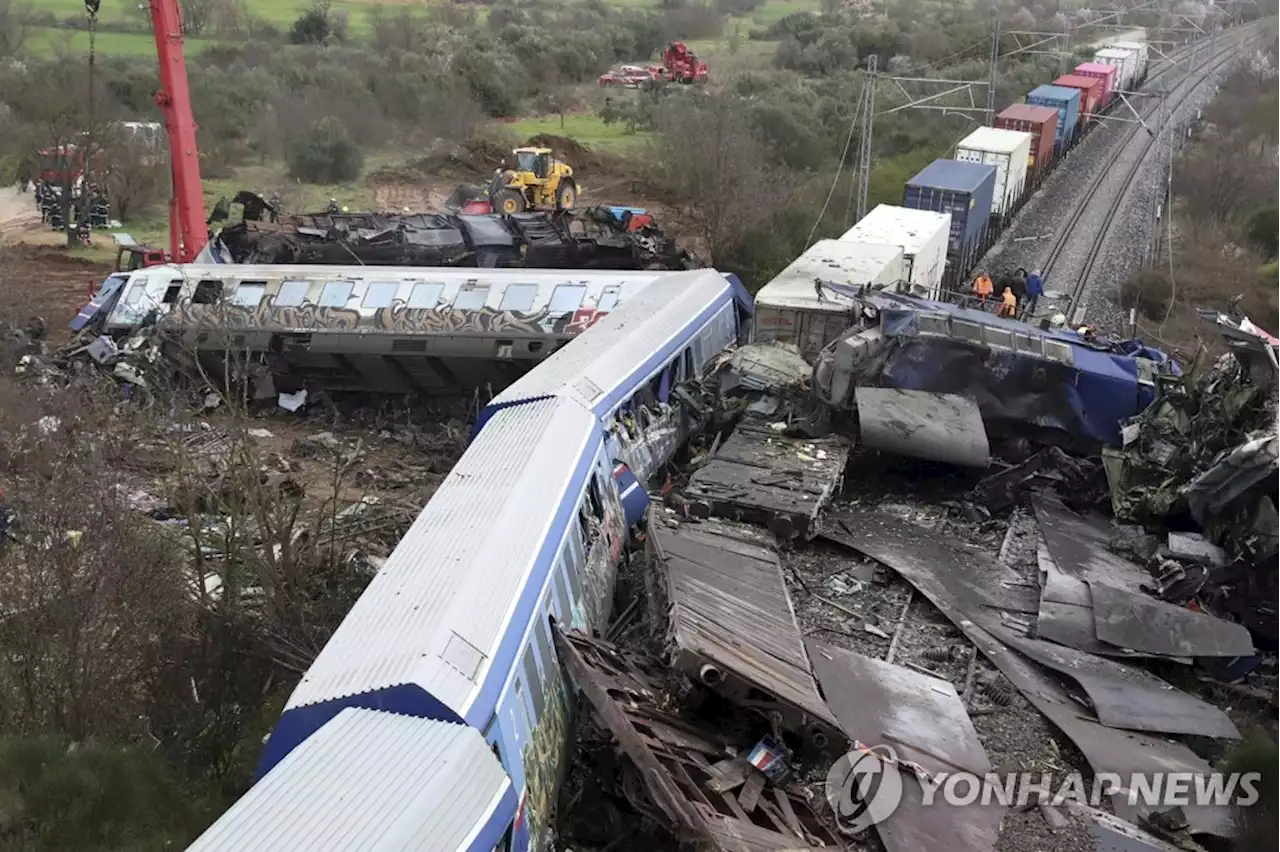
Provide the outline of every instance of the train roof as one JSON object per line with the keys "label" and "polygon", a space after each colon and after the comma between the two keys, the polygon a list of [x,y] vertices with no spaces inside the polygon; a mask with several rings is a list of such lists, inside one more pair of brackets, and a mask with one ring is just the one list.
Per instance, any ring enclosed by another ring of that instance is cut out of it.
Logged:
{"label": "train roof", "polygon": [[194,852],[241,852],[252,849],[306,852],[319,849],[375,852],[411,849],[492,851],[516,810],[516,794],[507,775],[479,731],[459,724],[352,707],[343,711],[276,766],[188,848]]}
{"label": "train roof", "polygon": [[471,268],[352,265],[253,264],[212,264],[170,264],[148,267],[134,272],[149,273],[167,270],[188,277],[206,276],[214,278],[233,276],[240,279],[319,276],[345,280],[384,280],[390,278],[431,278],[437,280],[489,280],[503,282],[553,281],[571,283],[626,281],[649,281],[668,273],[652,271]]}
{"label": "train roof", "polygon": [[366,706],[483,726],[488,720],[514,656],[519,636],[509,635],[508,626],[533,608],[550,569],[550,563],[577,504],[563,495],[580,493],[593,459],[588,447],[600,428],[590,413],[569,400],[546,399],[499,412],[463,455],[308,670],[290,698],[262,759],[268,768],[345,706]]}
{"label": "train roof", "polygon": [[687,343],[687,330],[698,327],[735,296],[734,285],[712,269],[667,275],[620,305],[617,309],[494,398],[490,404],[492,410],[551,395],[572,387],[600,417],[633,392],[637,381],[648,377],[669,355]]}
{"label": "train roof", "polygon": [[855,287],[887,282],[889,278],[899,277],[902,270],[901,263],[904,251],[901,245],[841,241],[828,239],[815,242],[756,294],[759,305],[843,314],[848,311],[851,303],[842,296],[834,298],[829,291],[818,292],[817,280]]}

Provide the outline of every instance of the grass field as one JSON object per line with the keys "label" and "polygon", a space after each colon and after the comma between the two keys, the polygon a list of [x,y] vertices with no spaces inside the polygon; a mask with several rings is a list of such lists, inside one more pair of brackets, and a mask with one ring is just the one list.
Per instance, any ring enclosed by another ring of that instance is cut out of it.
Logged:
{"label": "grass field", "polygon": [[607,125],[595,115],[588,114],[565,114],[563,127],[559,116],[550,116],[523,119],[494,125],[514,141],[521,142],[536,134],[550,134],[571,138],[596,151],[621,153],[645,144],[650,135],[644,132],[628,134],[622,124]]}
{"label": "grass field", "polygon": [[[748,45],[747,30],[753,25],[764,25],[796,12],[820,10],[820,0],[766,0],[760,8],[740,21],[744,48]],[[124,55],[137,56],[155,54],[152,36],[141,29],[136,33],[99,32],[96,41],[97,50],[103,55]],[[87,33],[40,26],[29,41],[29,50],[36,55],[49,55],[64,44],[74,51],[88,51]],[[300,14],[311,5],[312,0],[251,0],[248,6],[252,13],[268,21],[281,30],[286,32]],[[347,13],[349,32],[357,39],[368,34],[367,11],[372,6],[420,5],[416,0],[333,0],[331,9]],[[61,19],[84,20],[84,0],[19,0],[39,12],[51,13]],[[118,0],[110,4],[103,4],[98,20],[108,23],[130,21],[142,23],[142,16],[136,8],[138,0]],[[662,0],[606,0],[607,4],[622,8],[660,10]],[[214,39],[189,39],[189,49],[198,50],[202,42],[213,43]],[[482,21],[487,14],[488,7],[476,5],[475,10]]]}

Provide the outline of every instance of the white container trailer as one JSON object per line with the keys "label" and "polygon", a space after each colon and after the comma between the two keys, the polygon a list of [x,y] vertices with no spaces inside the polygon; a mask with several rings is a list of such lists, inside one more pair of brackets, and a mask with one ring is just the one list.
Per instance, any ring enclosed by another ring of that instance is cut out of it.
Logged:
{"label": "white container trailer", "polygon": [[1149,51],[1148,45],[1144,42],[1138,41],[1117,41],[1110,46],[1114,49],[1129,50],[1134,52],[1136,56],[1136,61],[1134,73],[1134,80],[1139,79],[1146,73],[1148,65]]}
{"label": "white container trailer", "polygon": [[941,295],[950,230],[950,214],[882,204],[876,207],[840,238],[840,242],[877,245],[898,245],[903,250],[903,277],[913,285],[912,291],[926,298],[938,299]]}
{"label": "white container trailer", "polygon": [[847,297],[819,285],[819,281],[854,287],[865,285],[889,285],[904,279],[903,251],[900,246],[823,240],[813,245],[756,294],[752,336],[754,342],[777,341],[797,346],[804,357],[812,363],[825,345],[845,332],[852,323],[853,301]]}
{"label": "white container trailer", "polygon": [[1135,51],[1116,48],[1106,48],[1095,52],[1094,61],[1100,63],[1115,66],[1117,70],[1117,88],[1125,92],[1132,91],[1131,85],[1135,77],[1137,55]]}
{"label": "white container trailer", "polygon": [[994,213],[1005,213],[1021,195],[1025,187],[1032,135],[1022,131],[987,127],[983,127],[974,131],[957,145],[954,160],[996,166],[996,177],[992,207]]}

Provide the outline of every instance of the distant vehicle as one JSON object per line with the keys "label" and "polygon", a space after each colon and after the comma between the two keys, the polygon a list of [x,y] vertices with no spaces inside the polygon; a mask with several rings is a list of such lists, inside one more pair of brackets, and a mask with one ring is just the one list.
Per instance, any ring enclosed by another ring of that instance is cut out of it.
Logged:
{"label": "distant vehicle", "polygon": [[44,182],[57,185],[68,183],[76,185],[85,172],[85,150],[72,142],[61,146],[41,149],[37,152],[39,163],[39,177]]}
{"label": "distant vehicle", "polygon": [[654,81],[686,84],[703,83],[708,79],[708,64],[702,61],[682,41],[672,41],[665,47],[661,64],[618,66],[599,76],[599,85],[629,88],[636,88]]}
{"label": "distant vehicle", "polygon": [[621,65],[599,76],[599,82],[600,86],[618,86],[626,88],[638,88],[646,83],[659,79],[663,73],[663,68],[659,66]]}

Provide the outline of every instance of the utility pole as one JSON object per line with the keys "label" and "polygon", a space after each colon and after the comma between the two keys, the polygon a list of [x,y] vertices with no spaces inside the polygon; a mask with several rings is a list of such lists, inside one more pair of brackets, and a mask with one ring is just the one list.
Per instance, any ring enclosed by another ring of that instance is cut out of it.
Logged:
{"label": "utility pole", "polygon": [[992,125],[994,121],[995,92],[998,74],[998,70],[1000,35],[1000,22],[998,10],[993,6],[993,27],[991,48],[989,60],[989,80],[986,100],[987,122]]}
{"label": "utility pole", "polygon": [[877,83],[878,56],[873,54],[867,57],[867,79],[864,85],[861,103],[861,134],[859,140],[857,175],[856,221],[860,221],[866,214],[868,193],[872,157],[873,129],[875,110],[875,95]]}

